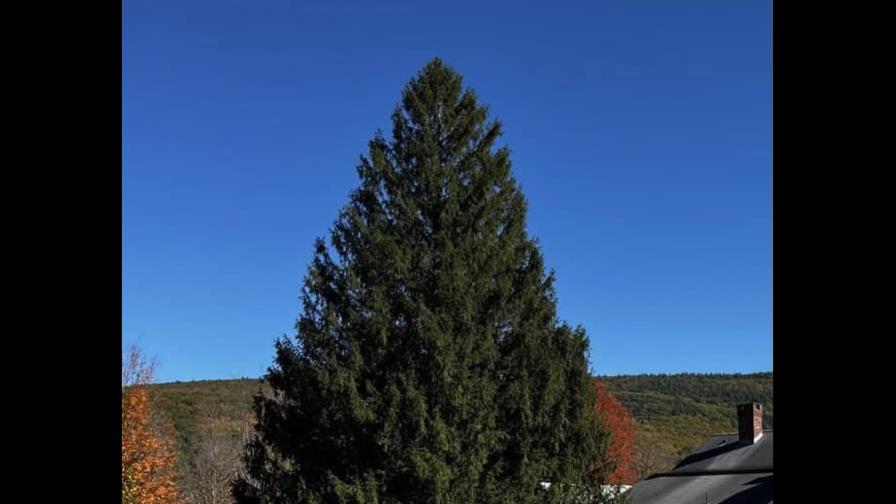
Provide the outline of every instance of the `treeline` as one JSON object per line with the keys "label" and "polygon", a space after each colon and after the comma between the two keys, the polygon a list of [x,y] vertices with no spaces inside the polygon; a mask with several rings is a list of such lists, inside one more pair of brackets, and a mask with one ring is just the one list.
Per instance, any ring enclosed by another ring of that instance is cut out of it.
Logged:
{"label": "treeline", "polygon": [[[773,428],[773,404],[772,373],[736,374],[688,374],[605,376],[594,377],[630,411],[635,421],[637,440],[635,444],[635,470],[639,478],[669,469],[673,464],[712,434],[735,431],[737,426],[735,404],[759,400],[765,407],[765,428]],[[189,502],[231,502],[228,494],[224,492],[226,479],[238,470],[241,445],[251,426],[252,396],[266,387],[259,379],[245,379],[178,382],[149,385],[148,390],[153,400],[172,422],[178,434],[180,451],[178,459],[179,486]]]}
{"label": "treeline", "polygon": [[230,481],[241,471],[241,455],[252,429],[251,405],[255,394],[268,388],[259,379],[242,379],[163,383],[151,385],[149,392],[152,401],[160,411],[164,412],[176,430],[179,449],[177,469],[178,485],[182,497],[188,504],[220,504],[233,502],[230,492]]}
{"label": "treeline", "polygon": [[150,385],[149,391],[155,403],[166,412],[176,428],[183,446],[191,446],[195,436],[207,419],[211,417],[223,422],[235,431],[250,415],[253,396],[265,386],[259,379],[244,378],[240,379],[162,383]]}
{"label": "treeline", "polygon": [[654,439],[679,458],[699,445],[708,435],[737,431],[736,404],[756,401],[762,403],[765,410],[764,426],[767,430],[773,428],[773,373],[766,372],[749,374],[672,374],[595,377],[606,384],[607,389],[625,405],[636,420],[638,432]]}

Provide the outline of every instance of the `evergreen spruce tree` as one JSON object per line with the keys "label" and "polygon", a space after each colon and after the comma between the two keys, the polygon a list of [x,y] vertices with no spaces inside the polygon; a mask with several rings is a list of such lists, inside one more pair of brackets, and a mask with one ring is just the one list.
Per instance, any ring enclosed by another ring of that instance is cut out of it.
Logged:
{"label": "evergreen spruce tree", "polygon": [[539,246],[525,231],[526,201],[511,173],[508,149],[494,146],[502,131],[455,71],[435,58],[407,85],[392,117],[393,129],[391,142],[377,131],[358,167],[360,182],[333,226],[329,244],[318,238],[302,292],[303,312],[298,321],[296,341],[284,337],[277,341],[275,363],[265,376],[274,394],[255,398],[256,431],[243,456],[247,471],[234,482],[233,493],[239,503],[508,503],[555,502],[604,481],[594,469],[609,436],[594,414],[594,390],[587,368],[588,341],[584,331],[558,320],[552,272],[547,274]]}

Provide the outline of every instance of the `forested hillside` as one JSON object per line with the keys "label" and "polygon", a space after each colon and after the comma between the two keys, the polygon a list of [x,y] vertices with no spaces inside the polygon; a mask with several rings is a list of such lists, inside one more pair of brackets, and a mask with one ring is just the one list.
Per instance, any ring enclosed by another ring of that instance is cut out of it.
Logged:
{"label": "forested hillside", "polygon": [[[639,476],[664,470],[712,434],[735,431],[737,426],[735,404],[756,401],[765,406],[765,428],[773,428],[773,402],[772,373],[750,374],[685,374],[663,375],[601,376],[594,378],[605,383],[607,390],[622,402],[635,420],[639,442],[637,446],[640,463]],[[215,486],[217,492],[225,490],[227,477],[236,469],[242,440],[250,427],[252,396],[264,386],[258,379],[236,379],[155,384],[150,386],[150,395],[163,414],[170,418],[178,433],[180,445],[181,487],[186,489],[191,502],[201,502],[199,496]]]}
{"label": "forested hillside", "polygon": [[772,372],[749,374],[689,374],[620,376],[595,378],[606,383],[607,389],[628,408],[637,423],[638,430],[653,433],[677,455],[686,454],[712,433],[733,432],[737,430],[736,404],[755,401],[762,403],[765,409],[764,425],[766,429],[773,428],[773,399]]}

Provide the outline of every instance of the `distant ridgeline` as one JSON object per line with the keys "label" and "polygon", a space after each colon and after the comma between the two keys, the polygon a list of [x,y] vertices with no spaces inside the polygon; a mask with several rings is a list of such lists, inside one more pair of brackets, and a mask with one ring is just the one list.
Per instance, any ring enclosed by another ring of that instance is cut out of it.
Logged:
{"label": "distant ridgeline", "polygon": [[205,422],[215,420],[237,433],[252,413],[253,396],[264,386],[259,379],[251,378],[224,380],[211,380],[154,384],[149,386],[149,394],[151,399],[172,422],[184,447],[191,445],[195,435]]}
{"label": "distant ridgeline", "polygon": [[[773,428],[773,403],[772,372],[747,374],[698,374],[599,376],[594,378],[605,383],[608,390],[628,408],[636,422],[637,431],[652,436],[678,454],[686,454],[712,434],[737,431],[734,404],[756,401],[761,402],[765,409],[765,428]],[[237,434],[251,413],[252,397],[264,385],[257,379],[235,379],[155,384],[150,387],[150,393],[162,410],[172,421],[180,437],[183,458],[189,458],[197,434],[203,423],[212,419]]]}
{"label": "distant ridgeline", "polygon": [[765,409],[764,425],[767,430],[773,428],[773,399],[772,372],[748,374],[698,374],[599,376],[595,378],[604,382],[608,390],[628,408],[637,423],[637,430],[650,432],[679,455],[687,454],[712,434],[737,431],[737,422],[734,405],[754,401],[762,403]]}

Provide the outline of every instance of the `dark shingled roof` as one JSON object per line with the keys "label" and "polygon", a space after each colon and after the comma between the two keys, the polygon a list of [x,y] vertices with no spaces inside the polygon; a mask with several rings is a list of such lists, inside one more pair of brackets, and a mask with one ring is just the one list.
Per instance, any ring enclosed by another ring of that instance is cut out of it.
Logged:
{"label": "dark shingled roof", "polygon": [[737,504],[772,503],[773,463],[773,431],[765,431],[755,444],[746,445],[739,442],[737,433],[711,436],[705,443],[683,460],[670,472],[652,476],[636,484],[628,493],[633,504],[673,503],[682,504]]}

